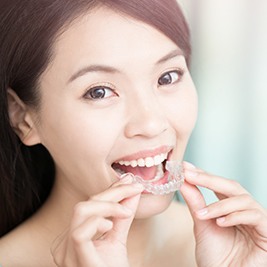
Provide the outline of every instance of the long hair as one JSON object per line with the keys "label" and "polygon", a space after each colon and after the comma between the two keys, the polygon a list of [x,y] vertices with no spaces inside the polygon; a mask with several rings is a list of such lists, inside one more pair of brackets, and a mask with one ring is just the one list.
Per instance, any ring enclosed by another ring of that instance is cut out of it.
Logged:
{"label": "long hair", "polygon": [[104,6],[146,23],[159,30],[177,44],[184,53],[186,61],[189,62],[191,52],[189,30],[181,9],[175,0],[70,0],[0,0],[0,126],[0,237],[11,230],[34,213],[44,202],[48,196],[53,185],[55,174],[54,162],[47,150],[41,145],[29,147],[24,145],[16,135],[11,126],[8,113],[7,89],[12,88],[24,103],[38,110],[40,104],[39,79],[53,58],[53,45],[60,34],[67,28],[70,23],[99,6]]}

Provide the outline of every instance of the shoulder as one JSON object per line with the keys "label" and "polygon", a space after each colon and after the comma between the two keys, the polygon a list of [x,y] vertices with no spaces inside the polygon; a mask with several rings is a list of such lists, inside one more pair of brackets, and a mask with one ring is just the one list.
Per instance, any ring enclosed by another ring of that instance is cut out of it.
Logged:
{"label": "shoulder", "polygon": [[19,237],[12,231],[12,232],[7,234],[4,236],[0,238],[0,266],[2,267],[9,266],[21,266],[21,264],[19,261],[23,259],[21,254],[22,254],[25,248],[22,244],[22,243]]}
{"label": "shoulder", "polygon": [[14,254],[11,252],[13,251],[12,247],[10,247],[8,235],[5,236],[0,238],[0,266],[2,267],[14,264]]}
{"label": "shoulder", "polygon": [[40,242],[40,238],[31,231],[28,227],[24,225],[15,229],[1,238],[0,239],[0,266],[3,267],[15,266],[18,267],[31,267],[34,262],[34,266],[43,266],[43,262],[45,262],[45,259],[41,252],[42,250],[42,242]]}
{"label": "shoulder", "polygon": [[31,256],[32,252],[30,252],[28,248],[29,240],[30,236],[27,236],[25,232],[20,230],[20,227],[13,229],[10,233],[9,233],[4,236],[0,239],[0,263],[1,263],[3,267],[8,266],[18,266],[16,267],[24,266],[25,259],[25,255],[28,255],[29,259]]}

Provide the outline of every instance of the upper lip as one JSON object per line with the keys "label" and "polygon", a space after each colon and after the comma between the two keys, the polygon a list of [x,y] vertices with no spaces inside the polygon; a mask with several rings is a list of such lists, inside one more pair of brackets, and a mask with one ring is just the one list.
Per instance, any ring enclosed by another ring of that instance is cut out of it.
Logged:
{"label": "upper lip", "polygon": [[124,161],[129,161],[136,160],[142,158],[153,157],[160,154],[164,153],[168,153],[172,150],[173,146],[163,145],[165,146],[157,147],[159,148],[145,150],[139,151],[135,153],[128,155],[122,157],[116,160],[115,162]]}

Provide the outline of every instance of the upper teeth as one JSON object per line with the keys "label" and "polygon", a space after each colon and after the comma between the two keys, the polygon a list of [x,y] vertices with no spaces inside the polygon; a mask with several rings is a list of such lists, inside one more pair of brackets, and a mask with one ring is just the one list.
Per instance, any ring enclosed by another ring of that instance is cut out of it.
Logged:
{"label": "upper teeth", "polygon": [[128,161],[124,161],[122,160],[118,162],[121,165],[129,166],[134,167],[149,167],[156,166],[160,164],[165,160],[167,159],[167,153],[164,153],[157,155],[153,157],[140,158],[140,159]]}

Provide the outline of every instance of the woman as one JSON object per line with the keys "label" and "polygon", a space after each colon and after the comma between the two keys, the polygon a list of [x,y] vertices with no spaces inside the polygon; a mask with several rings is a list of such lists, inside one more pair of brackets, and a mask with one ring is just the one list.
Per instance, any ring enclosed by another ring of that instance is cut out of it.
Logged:
{"label": "woman", "polygon": [[[190,60],[190,45],[188,28],[180,9],[174,0],[163,1],[87,0],[7,0],[2,0],[0,25],[1,103],[1,207],[1,219],[0,262],[3,266],[91,266],[95,267],[160,266],[267,266],[267,212],[237,183],[206,173],[188,163],[183,163],[185,179],[181,191],[190,211],[183,205],[172,201],[174,193],[151,194],[133,176],[138,176],[153,186],[166,183],[167,171],[167,161],[181,161],[197,116],[197,95],[187,67]],[[204,199],[196,186],[203,186],[216,192],[220,201],[206,207]]]}

